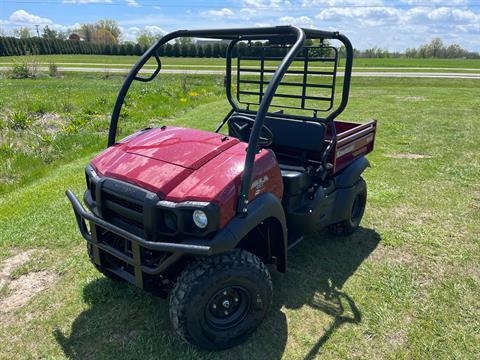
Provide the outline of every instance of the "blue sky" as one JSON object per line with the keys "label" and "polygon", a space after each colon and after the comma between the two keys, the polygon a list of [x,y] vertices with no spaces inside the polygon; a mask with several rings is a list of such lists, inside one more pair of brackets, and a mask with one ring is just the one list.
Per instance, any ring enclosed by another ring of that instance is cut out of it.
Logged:
{"label": "blue sky", "polygon": [[455,42],[470,50],[480,51],[480,0],[286,0],[212,0],[200,1],[196,0],[176,1],[128,0],[0,0],[0,33],[9,34],[14,27],[27,26],[33,28],[35,24],[66,30],[81,23],[92,22],[104,18],[111,18],[117,20],[123,31],[123,39],[134,40],[139,31],[146,29],[152,32],[167,32],[179,29],[208,28],[291,24],[328,30],[337,30],[347,34],[357,48],[362,49],[376,46],[392,50],[403,50],[408,47],[415,47],[435,37],[441,37],[447,44]]}

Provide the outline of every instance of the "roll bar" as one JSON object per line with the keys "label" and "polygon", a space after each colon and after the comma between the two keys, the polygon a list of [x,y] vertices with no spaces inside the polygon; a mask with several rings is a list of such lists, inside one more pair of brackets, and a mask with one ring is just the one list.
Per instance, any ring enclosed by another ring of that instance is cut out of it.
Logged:
{"label": "roll bar", "polygon": [[[159,48],[171,40],[182,37],[194,37],[215,39],[232,40],[227,53],[231,54],[232,47],[237,42],[243,40],[282,40],[293,44],[275,71],[266,89],[255,115],[255,122],[252,128],[246,156],[237,209],[238,215],[247,215],[248,198],[255,156],[258,150],[258,141],[263,124],[273,97],[281,81],[291,64],[304,46],[305,39],[336,39],[344,44],[346,51],[346,58],[342,98],[339,106],[321,121],[331,124],[332,139],[324,153],[322,159],[325,169],[328,155],[333,147],[336,137],[336,129],[333,121],[347,107],[350,86],[353,57],[353,48],[347,37],[337,32],[331,32],[309,29],[303,29],[293,26],[277,26],[278,27],[242,28],[207,30],[179,30],[166,35],[148,49],[140,58],[128,74],[119,92],[111,117],[107,146],[109,147],[115,144],[119,117],[127,93],[134,80],[145,82],[153,80],[161,70],[161,61],[158,54]],[[139,77],[138,73],[153,55],[157,63],[157,69],[148,77]],[[230,76],[227,76],[226,87],[227,97],[232,107],[230,114],[237,108],[232,98]],[[227,59],[227,73],[231,71],[231,55]]]}

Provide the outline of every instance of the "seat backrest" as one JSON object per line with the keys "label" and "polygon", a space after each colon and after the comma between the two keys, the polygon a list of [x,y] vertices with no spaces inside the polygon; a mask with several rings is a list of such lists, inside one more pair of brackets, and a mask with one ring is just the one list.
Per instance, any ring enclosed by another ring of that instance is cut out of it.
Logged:
{"label": "seat backrest", "polygon": [[[281,117],[271,117],[267,116],[264,123],[271,131],[273,135],[273,143],[269,146],[275,153],[279,161],[285,163],[293,163],[299,165],[305,165],[306,161],[310,159],[318,159],[325,146],[325,138],[326,128],[324,123],[311,122]],[[253,118],[252,114],[248,116]]]}
{"label": "seat backrest", "polygon": [[273,133],[273,139],[272,148],[287,149],[297,150],[303,152],[312,153],[318,153],[322,151],[324,147],[325,125],[321,123],[310,122],[285,118],[267,117],[264,123]]}

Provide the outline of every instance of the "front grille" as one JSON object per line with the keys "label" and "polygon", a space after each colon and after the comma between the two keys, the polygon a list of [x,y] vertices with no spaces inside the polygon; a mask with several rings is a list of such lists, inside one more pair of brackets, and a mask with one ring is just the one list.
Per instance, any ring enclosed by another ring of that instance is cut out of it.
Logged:
{"label": "front grille", "polygon": [[140,236],[144,236],[144,213],[143,204],[134,199],[127,199],[128,194],[124,197],[120,194],[112,194],[108,189],[102,189],[102,210],[104,218],[110,221],[114,224],[134,233]]}
{"label": "front grille", "polygon": [[143,205],[119,197],[105,191],[104,195],[104,199],[107,200],[131,210],[138,212],[143,214]]}

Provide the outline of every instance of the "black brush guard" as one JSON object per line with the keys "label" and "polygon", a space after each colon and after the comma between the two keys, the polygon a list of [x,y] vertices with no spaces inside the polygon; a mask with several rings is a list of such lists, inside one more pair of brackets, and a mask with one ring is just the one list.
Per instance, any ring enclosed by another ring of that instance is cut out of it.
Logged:
{"label": "black brush guard", "polygon": [[[126,230],[112,224],[93,214],[85,209],[72,191],[67,190],[66,195],[71,203],[79,229],[84,239],[89,243],[93,245],[93,261],[98,265],[103,266],[100,260],[99,249],[133,267],[134,271],[133,276],[126,272],[108,268],[108,270],[115,273],[119,276],[141,288],[144,288],[143,274],[152,275],[159,275],[182,256],[186,254],[200,256],[208,256],[225,251],[227,249],[234,246],[237,240],[232,232],[227,227],[210,238],[200,239],[192,238],[183,240],[179,243],[165,242],[155,242],[147,240]],[[132,257],[125,253],[106,243],[100,242],[96,233],[97,227],[108,231],[124,239],[130,241]],[[141,254],[141,248],[157,251],[172,253],[172,255],[168,257],[156,267],[151,267],[144,264]],[[87,220],[91,227],[87,227]]]}

